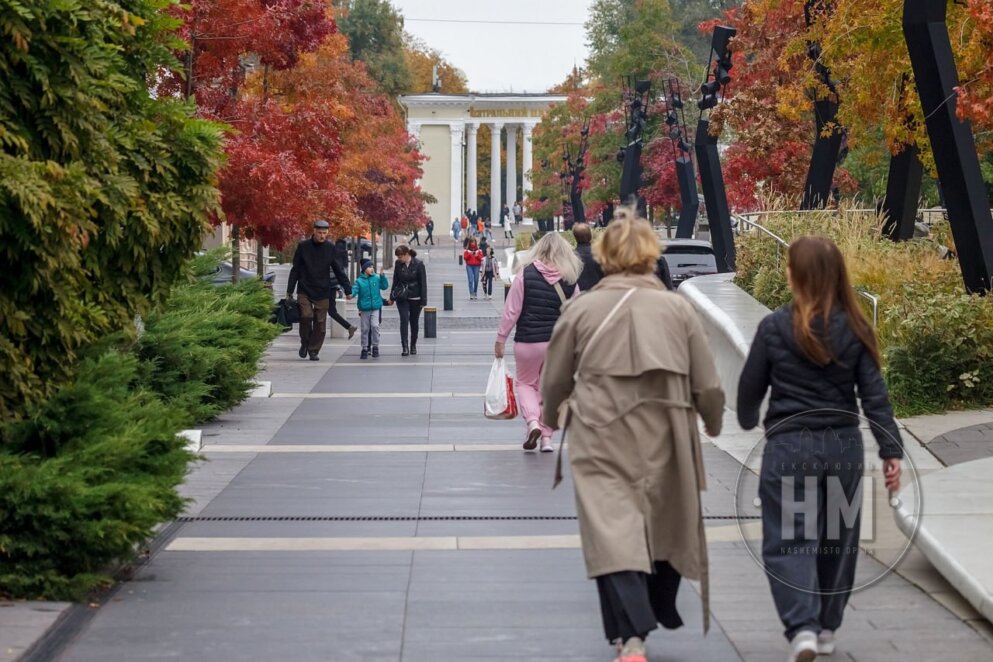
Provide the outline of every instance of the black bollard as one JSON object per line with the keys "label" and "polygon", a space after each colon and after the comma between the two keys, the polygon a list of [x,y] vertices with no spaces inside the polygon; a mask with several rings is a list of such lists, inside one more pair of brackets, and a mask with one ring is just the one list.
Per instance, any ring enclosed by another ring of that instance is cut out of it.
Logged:
{"label": "black bollard", "polygon": [[454,305],[453,284],[449,283],[445,283],[443,287],[443,295],[444,311],[453,311]]}
{"label": "black bollard", "polygon": [[426,307],[424,310],[424,337],[433,339],[437,337],[437,307]]}
{"label": "black bollard", "polygon": [[506,301],[509,295],[510,290],[511,288],[511,284],[509,283],[504,283],[504,300]]}
{"label": "black bollard", "polygon": [[460,266],[463,266],[464,258],[463,259],[463,254],[459,254],[458,257],[458,261]]}

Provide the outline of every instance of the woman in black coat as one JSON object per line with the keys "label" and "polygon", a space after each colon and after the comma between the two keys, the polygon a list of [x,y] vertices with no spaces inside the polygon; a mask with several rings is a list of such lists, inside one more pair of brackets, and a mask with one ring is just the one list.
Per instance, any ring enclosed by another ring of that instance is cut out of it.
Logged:
{"label": "woman in black coat", "polygon": [[[792,648],[792,660],[807,662],[835,650],[835,638],[854,582],[859,546],[861,492],[865,455],[858,413],[859,401],[878,444],[886,488],[893,494],[900,489],[902,443],[880,370],[880,356],[874,332],[862,313],[850,284],[842,254],[829,238],[809,236],[796,239],[789,247],[787,275],[794,301],[766,317],[759,325],[739,381],[737,416],[742,429],[750,430],[758,425],[761,405],[768,390],[772,389],[764,421],[766,443],[763,453],[759,491],[763,523],[763,560],[775,603]],[[804,512],[803,524],[797,524],[795,513]]]}
{"label": "woman in black coat", "polygon": [[423,262],[416,258],[417,252],[402,244],[395,249],[396,260],[393,273],[393,285],[390,297],[390,303],[396,303],[400,317],[400,325],[402,349],[402,356],[417,355],[416,345],[419,331],[419,319],[422,309],[426,305],[427,287],[426,270]]}

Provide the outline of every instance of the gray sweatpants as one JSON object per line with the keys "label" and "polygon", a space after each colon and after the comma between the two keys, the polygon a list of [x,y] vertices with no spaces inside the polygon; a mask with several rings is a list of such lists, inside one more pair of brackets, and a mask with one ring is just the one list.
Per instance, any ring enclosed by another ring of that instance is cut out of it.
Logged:
{"label": "gray sweatpants", "polygon": [[759,492],[763,523],[763,559],[773,598],[788,640],[801,630],[838,630],[854,583],[859,544],[864,449],[858,428],[834,430],[811,430],[773,435],[767,439],[762,462]]}
{"label": "gray sweatpants", "polygon": [[359,311],[360,319],[361,341],[363,349],[370,349],[373,347],[378,347],[380,340],[380,310],[375,310],[371,311]]}

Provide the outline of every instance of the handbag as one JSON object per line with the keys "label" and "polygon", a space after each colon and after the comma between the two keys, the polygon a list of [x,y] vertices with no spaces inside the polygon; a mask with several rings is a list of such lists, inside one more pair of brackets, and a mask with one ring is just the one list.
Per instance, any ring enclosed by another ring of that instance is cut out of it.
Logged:
{"label": "handbag", "polygon": [[[576,363],[576,367],[573,377],[574,383],[578,382],[585,357],[597,338],[627,300],[636,292],[638,288],[630,288],[614,306],[594,332]],[[562,461],[562,453],[569,422],[571,397],[561,405],[558,414],[559,425],[562,430],[562,436],[557,455],[555,473],[552,489],[556,488],[563,480]]]}
{"label": "handbag", "polygon": [[298,302],[293,299],[282,299],[277,303],[276,316],[276,322],[287,330],[291,329],[293,324],[300,322],[300,312]]}

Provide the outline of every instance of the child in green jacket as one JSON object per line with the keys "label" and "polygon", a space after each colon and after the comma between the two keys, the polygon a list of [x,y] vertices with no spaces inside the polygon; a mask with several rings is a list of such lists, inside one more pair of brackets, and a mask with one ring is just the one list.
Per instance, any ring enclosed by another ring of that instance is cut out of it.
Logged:
{"label": "child in green jacket", "polygon": [[352,288],[352,296],[356,298],[360,321],[362,348],[360,359],[367,359],[371,351],[373,358],[379,358],[380,321],[383,298],[380,291],[389,289],[388,278],[381,272],[376,274],[374,265],[370,260],[366,259],[361,262],[362,274],[357,278]]}

